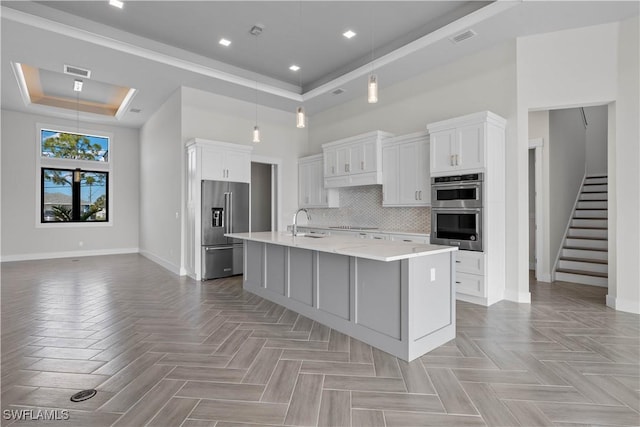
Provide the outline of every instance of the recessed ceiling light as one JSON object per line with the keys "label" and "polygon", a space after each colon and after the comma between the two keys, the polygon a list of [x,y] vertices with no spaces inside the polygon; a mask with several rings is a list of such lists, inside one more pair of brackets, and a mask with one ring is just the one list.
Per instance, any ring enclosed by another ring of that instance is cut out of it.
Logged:
{"label": "recessed ceiling light", "polygon": [[112,6],[122,9],[124,4],[122,1],[118,0],[109,0],[109,4]]}
{"label": "recessed ceiling light", "polygon": [[74,88],[73,86],[74,91],[79,92],[81,92],[83,87],[83,81],[78,79],[74,80]]}
{"label": "recessed ceiling light", "polygon": [[350,39],[356,35],[356,33],[351,30],[349,30],[345,32],[342,35],[348,39]]}
{"label": "recessed ceiling light", "polygon": [[219,44],[224,45],[222,46],[228,47],[231,43],[231,41],[224,38],[221,38],[219,42]]}
{"label": "recessed ceiling light", "polygon": [[296,71],[300,70],[300,67],[294,64],[295,65],[292,65],[288,68],[292,71]]}

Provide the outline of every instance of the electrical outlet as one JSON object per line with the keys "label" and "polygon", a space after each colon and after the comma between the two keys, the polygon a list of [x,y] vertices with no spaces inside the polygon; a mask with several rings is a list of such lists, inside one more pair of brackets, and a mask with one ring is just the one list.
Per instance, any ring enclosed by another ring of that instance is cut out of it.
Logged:
{"label": "electrical outlet", "polygon": [[78,244],[79,247],[83,247],[84,246],[84,242],[83,241],[79,241]]}
{"label": "electrical outlet", "polygon": [[436,280],[436,270],[435,268],[431,268],[430,271],[430,279],[432,282]]}

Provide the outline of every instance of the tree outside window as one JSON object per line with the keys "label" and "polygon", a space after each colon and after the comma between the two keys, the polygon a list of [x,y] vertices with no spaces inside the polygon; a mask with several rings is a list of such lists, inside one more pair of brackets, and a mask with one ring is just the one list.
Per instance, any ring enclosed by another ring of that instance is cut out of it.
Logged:
{"label": "tree outside window", "polygon": [[108,171],[91,170],[87,167],[93,163],[97,166],[108,162],[109,138],[103,137],[60,132],[42,129],[41,134],[41,155],[43,159],[42,163],[77,167],[41,167],[41,222],[45,223],[56,222],[105,222],[109,220],[108,211]]}

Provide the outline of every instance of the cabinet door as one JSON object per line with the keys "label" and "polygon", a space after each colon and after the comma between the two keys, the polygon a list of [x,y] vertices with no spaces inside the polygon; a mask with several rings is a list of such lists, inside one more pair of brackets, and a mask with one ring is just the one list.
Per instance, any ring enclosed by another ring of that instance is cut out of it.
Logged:
{"label": "cabinet door", "polygon": [[340,147],[336,149],[337,166],[336,169],[336,175],[340,176],[341,175],[349,175],[351,168],[351,147]]}
{"label": "cabinet door", "polygon": [[226,180],[236,182],[250,182],[251,164],[250,154],[243,152],[230,150],[225,153],[223,167],[226,168]]}
{"label": "cabinet door", "polygon": [[311,163],[300,163],[298,169],[298,203],[299,207],[308,207],[311,201],[310,198],[310,171]]}
{"label": "cabinet door", "polygon": [[455,170],[453,159],[452,147],[454,146],[455,142],[456,133],[454,129],[443,131],[432,133],[430,137],[430,155],[431,173],[446,172]]}
{"label": "cabinet door", "polygon": [[418,180],[419,166],[419,144],[415,143],[403,144],[399,147],[399,202],[402,204],[419,204]]}
{"label": "cabinet door", "polygon": [[322,171],[322,165],[320,161],[317,161],[309,164],[309,196],[311,205],[316,206],[323,206],[327,204],[326,195],[326,190],[324,189]]}
{"label": "cabinet door", "polygon": [[224,158],[224,153],[221,151],[202,149],[201,162],[201,175],[203,180],[221,180],[225,179],[223,170]]}
{"label": "cabinet door", "polygon": [[457,129],[456,148],[454,155],[457,156],[454,161],[457,169],[475,169],[484,167],[484,124],[478,124],[462,127]]}
{"label": "cabinet door", "polygon": [[329,177],[336,176],[338,171],[337,170],[337,153],[336,149],[324,149],[324,176]]}
{"label": "cabinet door", "polygon": [[399,146],[385,146],[382,150],[383,176],[383,205],[396,205],[399,201],[399,160],[398,156],[399,150]]}
{"label": "cabinet door", "polygon": [[367,142],[360,143],[350,148],[351,165],[350,172],[353,173],[360,173],[375,172],[377,169],[377,153],[376,148],[377,146],[376,141],[365,141]]}
{"label": "cabinet door", "polygon": [[417,163],[418,167],[416,180],[419,202],[423,205],[431,205],[431,193],[430,170],[430,151],[429,142],[425,141],[417,142],[418,146],[417,155],[418,161]]}

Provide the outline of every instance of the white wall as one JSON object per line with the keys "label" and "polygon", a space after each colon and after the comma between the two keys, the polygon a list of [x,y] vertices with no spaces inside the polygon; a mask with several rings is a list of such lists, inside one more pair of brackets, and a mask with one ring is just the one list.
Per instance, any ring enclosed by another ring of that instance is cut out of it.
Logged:
{"label": "white wall", "polygon": [[588,175],[607,175],[607,144],[608,122],[607,105],[584,108],[588,124],[586,131],[586,166]]}
{"label": "white wall", "polygon": [[567,226],[573,214],[573,209],[585,175],[586,155],[586,131],[579,108],[553,110],[549,112],[549,161],[548,168],[550,185],[548,189],[548,197],[549,201],[547,215],[549,219],[549,247],[550,265],[554,265],[561,247]]}
{"label": "white wall", "polygon": [[182,113],[182,141],[185,142],[194,137],[253,146],[252,156],[267,156],[281,161],[281,209],[278,222],[280,230],[291,222],[292,217],[298,206],[297,195],[297,160],[307,148],[307,129],[299,129],[295,127],[294,111],[288,112],[260,106],[258,112],[258,123],[261,133],[261,143],[251,143],[252,130],[255,123],[255,104],[190,88],[183,88]]}
{"label": "white wall", "polygon": [[183,178],[182,166],[183,146],[181,142],[181,93],[179,89],[160,107],[141,129],[140,136],[140,253],[153,260],[176,274],[180,274],[182,227],[181,223]]}
{"label": "white wall", "polygon": [[[640,44],[639,17],[620,22],[619,41],[617,47],[618,58],[617,95],[614,114],[609,116],[609,127],[615,126],[614,147],[610,144],[608,160],[609,182],[609,284],[609,292],[607,298],[607,304],[620,310],[640,313],[640,223],[639,218],[640,204],[640,126],[638,118],[640,114]],[[615,276],[610,275],[613,267]],[[608,136],[612,138],[611,128]]]}
{"label": "white wall", "polygon": [[[518,96],[518,162],[526,163],[528,143],[528,111],[533,110],[606,104],[612,103],[609,108],[608,151],[609,189],[609,286],[607,304],[621,310],[640,312],[640,290],[639,252],[640,232],[638,221],[640,195],[638,132],[638,77],[638,17],[627,21],[520,38],[517,41]],[[518,215],[526,216],[526,184],[519,189],[524,195],[518,206]],[[520,288],[524,287],[525,279],[519,276]],[[526,236],[527,229],[514,230]],[[520,263],[526,263],[526,256]],[[523,169],[521,175],[526,176]]]}
{"label": "white wall", "polygon": [[529,155],[528,163],[529,171],[528,175],[529,183],[528,187],[529,197],[529,269],[531,270],[535,269],[535,247],[536,243],[535,238],[535,149],[529,149]]}
{"label": "white wall", "polygon": [[[18,112],[2,110],[2,169],[1,216],[2,220],[1,253],[2,261],[133,252],[138,252],[138,216],[139,178],[138,173],[139,151],[139,133],[137,129],[109,126],[81,122],[80,131],[110,132],[113,136],[113,169],[110,193],[112,200],[112,225],[78,226],[66,224],[60,227],[36,227],[39,220],[39,209],[36,205],[36,193],[39,189],[39,174],[36,168],[38,123],[61,126],[77,129],[77,122]],[[79,246],[81,240],[84,246]]]}
{"label": "white wall", "polygon": [[[388,131],[399,135],[424,130],[428,123],[485,110],[489,110],[507,119],[506,142],[506,173],[508,177],[518,177],[515,160],[517,131],[516,124],[516,93],[515,42],[508,42],[492,48],[485,50],[440,67],[415,78],[387,87],[381,86],[379,94],[380,103],[372,105],[367,104],[365,99],[357,99],[315,115],[311,119],[308,154],[320,153],[322,143],[377,129]],[[526,213],[521,217],[507,214],[507,235],[506,240],[507,264],[505,297],[514,301],[529,302],[528,288],[521,292],[516,288],[518,269],[516,261],[520,253],[524,258],[523,275],[528,281],[527,248],[527,234],[521,239],[525,244],[524,248],[518,253],[518,234],[510,231],[518,230],[521,223],[526,233],[528,221]],[[506,212],[516,212],[515,202],[518,198],[518,180],[509,178],[506,183]],[[521,179],[526,197],[527,165],[526,159],[521,169],[526,173]]]}
{"label": "white wall", "polygon": [[[538,273],[536,279],[539,281],[551,282],[551,270],[553,266],[550,251],[550,231],[548,218],[549,192],[549,110],[533,111],[528,113],[528,139],[542,138],[543,142],[542,151],[542,170],[540,194],[541,205],[539,210],[543,212],[542,218],[538,218],[538,223],[541,228],[542,241],[535,243],[541,245],[541,256],[538,260]],[[535,245],[530,243],[530,247]],[[531,205],[528,210],[531,211]]]}

